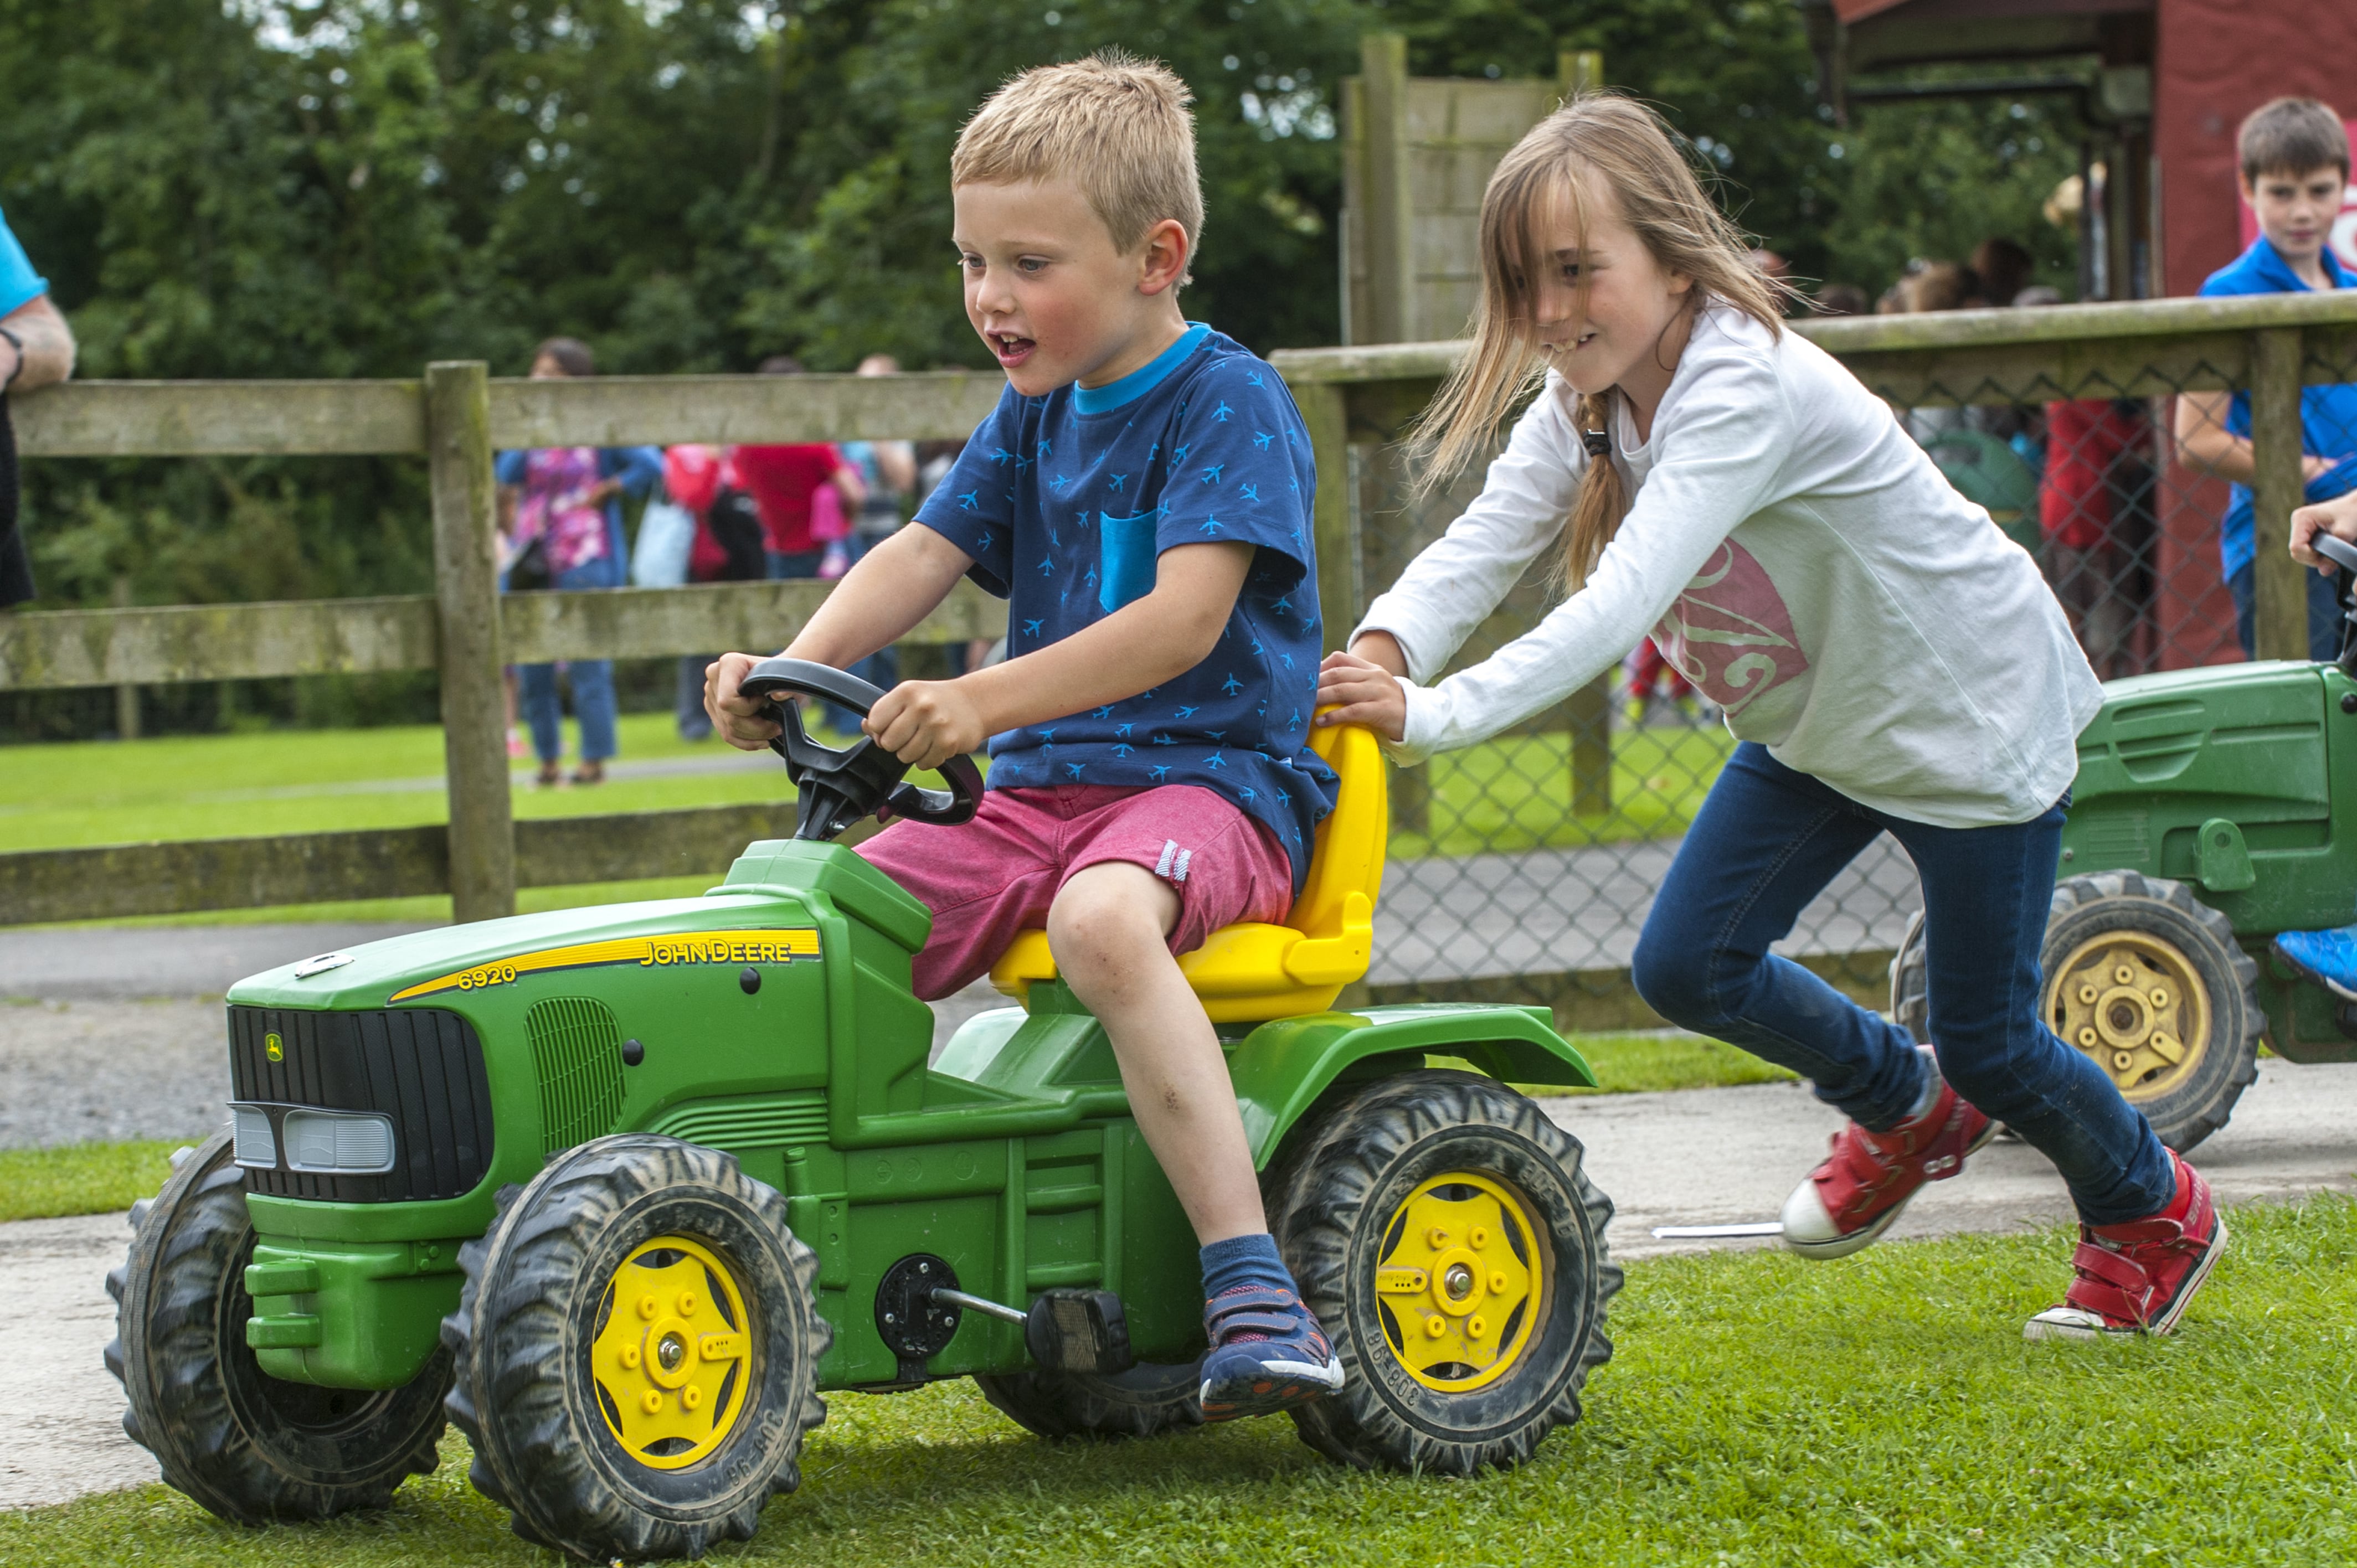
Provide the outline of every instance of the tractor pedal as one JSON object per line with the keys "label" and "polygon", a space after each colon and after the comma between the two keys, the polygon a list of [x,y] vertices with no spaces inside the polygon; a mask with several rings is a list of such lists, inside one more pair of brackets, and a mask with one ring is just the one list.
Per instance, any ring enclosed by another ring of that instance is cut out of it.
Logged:
{"label": "tractor pedal", "polygon": [[1115,1294],[1103,1290],[1053,1289],[1041,1294],[1026,1316],[1025,1346],[1035,1361],[1046,1369],[1106,1377],[1128,1370],[1135,1363],[1123,1304]]}

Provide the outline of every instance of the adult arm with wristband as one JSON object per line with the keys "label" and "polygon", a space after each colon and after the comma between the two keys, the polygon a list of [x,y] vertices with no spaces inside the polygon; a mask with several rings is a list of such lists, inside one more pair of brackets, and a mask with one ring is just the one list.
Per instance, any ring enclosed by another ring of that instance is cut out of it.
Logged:
{"label": "adult arm with wristband", "polygon": [[50,299],[48,282],[36,274],[21,244],[0,218],[0,611],[33,600],[37,593],[29,551],[18,524],[19,489],[14,435],[6,421],[6,395],[67,381],[74,369],[75,347],[70,328]]}
{"label": "adult arm with wristband", "polygon": [[0,318],[0,388],[10,392],[25,392],[70,380],[75,364],[76,344],[64,317],[44,291]]}

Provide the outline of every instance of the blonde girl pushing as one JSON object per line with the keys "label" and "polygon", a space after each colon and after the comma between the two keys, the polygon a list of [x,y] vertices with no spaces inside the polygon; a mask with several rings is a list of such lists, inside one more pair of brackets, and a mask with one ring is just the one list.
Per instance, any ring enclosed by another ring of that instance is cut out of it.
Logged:
{"label": "blonde girl pushing", "polygon": [[[2227,1240],[2202,1178],[2168,1150],[2104,1074],[2038,1018],[2039,957],[2080,730],[2100,705],[2100,688],[2031,560],[1947,483],[1886,407],[1826,354],[1781,327],[1778,289],[1760,275],[1655,114],[1625,98],[1592,94],[1545,119],[1504,158],[1488,186],[1481,218],[1483,290],[1474,344],[1429,413],[1433,484],[1461,468],[1530,395],[1477,501],[1383,593],[1320,676],[1324,722],[1370,724],[1402,764],[1479,741],[1563,699],[1609,668],[1645,634],[1724,712],[1738,745],[1678,851],[1631,962],[1636,989],[1663,1016],[1798,1071],[1851,1120],[1784,1208],[1785,1242],[1808,1258],[1841,1257],[1878,1240],[1925,1181],[1953,1176],[2002,1121],[2056,1163],[2081,1213],[2082,1236],[2065,1300],[2029,1320],[2029,1337],[2097,1337],[2171,1329]],[[1930,1049],[1769,949],[1840,869],[1889,832],[1918,867],[1925,902]],[[1570,593],[1535,629],[1478,665],[1436,682],[1448,660],[1532,564],[1550,553]]]}

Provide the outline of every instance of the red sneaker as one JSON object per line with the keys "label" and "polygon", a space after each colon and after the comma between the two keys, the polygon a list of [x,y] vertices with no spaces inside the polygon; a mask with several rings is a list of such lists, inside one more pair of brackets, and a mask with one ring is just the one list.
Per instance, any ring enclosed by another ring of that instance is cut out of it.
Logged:
{"label": "red sneaker", "polygon": [[1923,1184],[1959,1174],[1966,1157],[1990,1140],[1997,1125],[1942,1081],[1936,1101],[1929,1111],[1884,1133],[1870,1133],[1853,1120],[1832,1137],[1830,1156],[1793,1190],[1783,1208],[1783,1238],[1786,1246],[1808,1259],[1829,1260],[1858,1251],[1880,1238]]}
{"label": "red sneaker", "polygon": [[2230,1233],[2216,1211],[2207,1181],[2171,1152],[2178,1189],[2169,1205],[2147,1219],[2104,1226],[2082,1226],[2082,1239],[2073,1257],[2074,1278],[2062,1303],[2037,1315],[2024,1326],[2027,1339],[2093,1339],[2170,1332],[2227,1246]]}

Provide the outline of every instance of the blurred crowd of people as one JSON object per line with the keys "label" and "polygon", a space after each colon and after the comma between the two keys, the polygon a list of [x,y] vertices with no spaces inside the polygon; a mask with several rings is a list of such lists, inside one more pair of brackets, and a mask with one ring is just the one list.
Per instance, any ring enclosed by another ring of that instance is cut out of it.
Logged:
{"label": "blurred crowd of people", "polygon": [[[500,453],[498,459],[502,591],[671,586],[731,581],[834,579],[912,515],[919,501],[945,476],[962,443],[875,440],[836,443],[554,448]],[[599,784],[617,752],[617,702],[610,660],[518,666],[510,677],[510,754],[537,757],[539,787]],[[674,719],[682,739],[701,742],[712,733],[703,703],[704,671],[713,655],[689,655],[678,660]],[[594,375],[593,350],[576,339],[556,337],[539,345],[530,372],[535,380]],[[851,672],[884,690],[899,680],[898,650],[887,649],[855,665]],[[568,689],[578,734],[575,768],[564,770],[563,690]],[[842,735],[856,733],[856,715],[829,708],[811,716]],[[901,369],[893,357],[877,353],[858,365],[859,375],[890,375]],[[759,364],[762,375],[804,374],[799,360],[780,355]],[[643,500],[634,545],[625,545],[624,499]],[[959,667],[985,654],[974,648],[951,650]]]}

